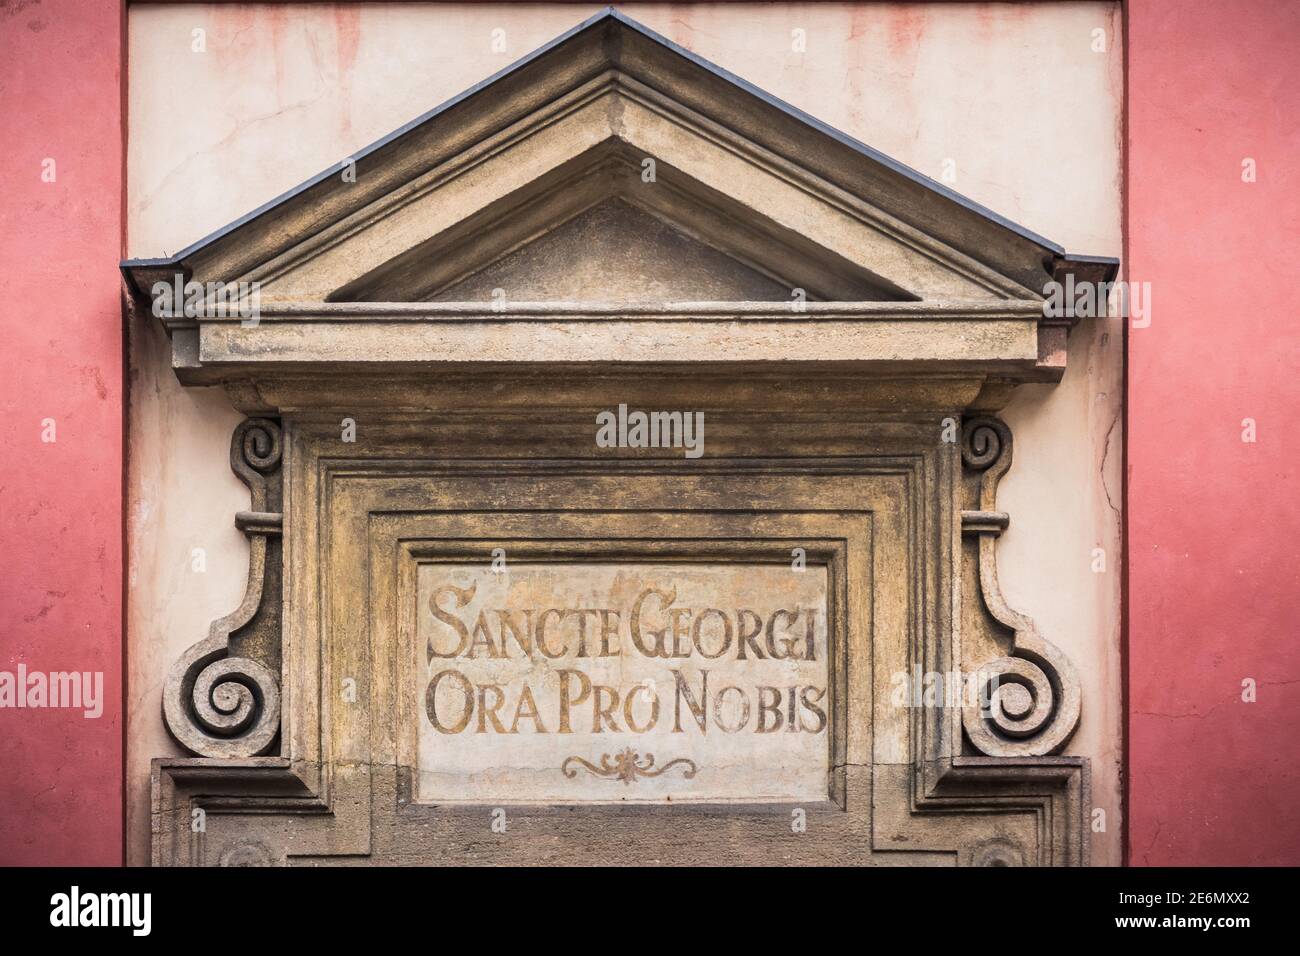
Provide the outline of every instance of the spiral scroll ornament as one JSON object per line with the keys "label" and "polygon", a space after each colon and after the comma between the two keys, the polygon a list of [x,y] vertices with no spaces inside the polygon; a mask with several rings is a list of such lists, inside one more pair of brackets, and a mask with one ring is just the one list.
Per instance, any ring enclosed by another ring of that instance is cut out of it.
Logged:
{"label": "spiral scroll ornament", "polygon": [[234,442],[241,449],[238,456],[232,455],[232,467],[248,484],[250,480],[241,465],[252,469],[265,476],[279,468],[282,452],[280,427],[269,419],[250,419],[240,424],[236,431]]}
{"label": "spiral scroll ornament", "polygon": [[963,431],[962,452],[963,461],[966,466],[975,470],[986,470],[1001,457],[1003,447],[1010,447],[1010,432],[1005,424],[995,419],[975,419],[967,422]]}
{"label": "spiral scroll ornament", "polygon": [[191,752],[208,757],[239,758],[266,753],[280,730],[280,694],[277,677],[263,662],[232,653],[231,637],[251,622],[261,605],[268,558],[268,536],[278,533],[280,514],[267,512],[268,476],[279,469],[282,451],[280,426],[269,419],[248,419],[237,427],[232,437],[231,468],[250,488],[253,512],[241,512],[237,521],[250,539],[249,576],[244,598],[238,610],[212,623],[207,638],[189,648],[171,667],[162,697],[166,725],[176,740]]}
{"label": "spiral scroll ornament", "polygon": [[963,725],[972,744],[982,753],[995,756],[1042,756],[1060,751],[1077,726],[1082,696],[1074,668],[1068,658],[1039,634],[1033,620],[1007,606],[998,584],[995,541],[1010,519],[995,510],[997,484],[1012,462],[1012,437],[1008,426],[995,418],[968,419],[963,429],[962,460],[969,469],[980,471],[979,510],[963,512],[963,533],[978,536],[978,577],[985,606],[994,620],[1013,633],[1009,654],[981,664],[967,673],[977,689],[963,708]]}
{"label": "spiral scroll ornament", "polygon": [[963,708],[963,724],[972,743],[984,754],[1003,756],[1040,756],[1054,753],[1062,747],[1078,724],[1080,692],[1073,682],[1073,666],[1050,645],[1033,635],[1044,647],[1051,648],[1054,660],[1032,653],[1025,645],[1033,640],[1021,632],[1011,656],[997,658],[982,665],[971,676],[976,685],[975,702]]}

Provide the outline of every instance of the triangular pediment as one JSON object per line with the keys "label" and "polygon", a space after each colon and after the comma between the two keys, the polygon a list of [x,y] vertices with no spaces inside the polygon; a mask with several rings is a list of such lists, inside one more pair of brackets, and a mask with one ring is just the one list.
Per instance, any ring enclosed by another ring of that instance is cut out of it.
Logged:
{"label": "triangular pediment", "polygon": [[[484,267],[419,292],[424,300],[445,302],[490,300],[495,290],[510,290],[514,297],[530,302],[601,300],[639,303],[661,301],[782,301],[789,298],[789,285],[688,235],[671,224],[619,198],[606,199]],[[435,264],[426,263],[426,276]]]}
{"label": "triangular pediment", "polygon": [[[869,269],[657,157],[613,135],[539,175],[497,195],[441,228],[415,225],[402,253],[371,255],[359,237],[346,240],[324,260],[347,264],[348,281],[339,286],[331,276],[316,277],[318,262],[294,274],[291,268],[270,291],[299,299],[323,295],[330,301],[488,301],[496,289],[514,301],[789,301],[796,288],[810,301],[906,301],[918,298]],[[438,215],[446,206],[412,204],[407,214]],[[450,186],[445,195],[452,198],[460,191]],[[393,236],[380,219],[378,230]]]}
{"label": "triangular pediment", "polygon": [[[172,337],[172,362],[183,382],[227,384],[247,407],[264,407],[274,387],[314,382],[288,402],[320,403],[319,382],[348,379],[357,399],[373,394],[377,376],[403,372],[422,384],[432,366],[750,366],[878,370],[886,376],[942,377],[944,402],[959,404],[979,393],[979,382],[1054,381],[1063,374],[1070,321],[1044,315],[1044,285],[1053,280],[1099,281],[1114,276],[1116,260],[1074,256],[608,9],[517,63],[171,258],[123,262],[132,295],[152,306]],[[206,290],[208,306],[232,290],[256,289],[256,320],[210,308],[188,308],[193,283]],[[157,307],[185,279],[185,313]]]}
{"label": "triangular pediment", "polygon": [[801,294],[810,301],[962,301],[1036,298],[1064,260],[1063,250],[794,109],[609,9],[509,68],[173,258],[123,264],[137,291],[179,270],[202,282],[257,281],[270,302],[363,302],[474,301],[498,288],[513,301],[788,300]]}

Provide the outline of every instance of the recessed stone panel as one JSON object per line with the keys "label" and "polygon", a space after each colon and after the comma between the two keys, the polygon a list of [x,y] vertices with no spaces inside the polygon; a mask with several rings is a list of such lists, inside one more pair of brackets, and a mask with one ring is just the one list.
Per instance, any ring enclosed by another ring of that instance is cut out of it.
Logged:
{"label": "recessed stone panel", "polygon": [[829,762],[828,577],[825,566],[795,570],[788,564],[603,563],[578,561],[487,565],[422,564],[418,575],[416,667],[420,668],[418,803],[783,802],[827,799]]}

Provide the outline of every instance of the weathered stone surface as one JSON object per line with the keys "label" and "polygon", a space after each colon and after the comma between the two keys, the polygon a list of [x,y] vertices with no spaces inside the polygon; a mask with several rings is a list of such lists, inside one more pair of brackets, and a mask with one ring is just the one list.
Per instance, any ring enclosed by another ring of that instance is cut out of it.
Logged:
{"label": "weathered stone surface", "polygon": [[422,702],[416,799],[423,802],[758,802],[829,798],[827,570],[765,564],[704,565],[621,563],[513,564],[503,560],[499,568],[429,564],[420,567],[418,593],[420,623],[414,663],[428,678]]}

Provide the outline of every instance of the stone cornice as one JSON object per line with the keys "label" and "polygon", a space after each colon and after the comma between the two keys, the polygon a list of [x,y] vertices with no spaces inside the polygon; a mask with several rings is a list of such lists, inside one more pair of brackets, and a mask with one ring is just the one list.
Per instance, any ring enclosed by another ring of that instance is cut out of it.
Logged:
{"label": "stone cornice", "polygon": [[233,384],[271,377],[320,378],[323,395],[342,378],[355,380],[435,367],[480,368],[572,367],[712,369],[724,378],[757,366],[791,375],[841,372],[918,379],[977,376],[1010,383],[1058,381],[1064,367],[1064,352],[1046,348],[1055,334],[1064,342],[1065,330],[1043,326],[1036,301],[938,305],[931,303],[809,303],[798,313],[782,303],[711,303],[631,305],[592,303],[517,303],[496,311],[482,303],[324,303],[268,305],[254,323],[235,316],[170,320],[176,373],[188,384]]}

